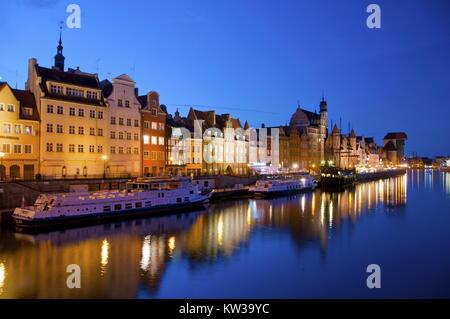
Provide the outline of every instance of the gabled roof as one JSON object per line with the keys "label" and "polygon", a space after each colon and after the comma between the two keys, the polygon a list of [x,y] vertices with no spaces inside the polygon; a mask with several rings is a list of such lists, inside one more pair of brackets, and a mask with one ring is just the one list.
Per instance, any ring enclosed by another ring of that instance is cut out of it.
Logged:
{"label": "gabled roof", "polygon": [[[20,104],[19,114],[19,118],[23,120],[40,121],[40,118],[35,99],[34,94],[30,91],[21,90],[17,89],[14,89],[9,86],[7,82],[0,82],[0,90],[5,87],[9,88],[16,99]],[[26,108],[32,109],[32,114],[30,115],[26,114],[24,110]]]}
{"label": "gabled roof", "polygon": [[385,139],[402,139],[406,140],[407,138],[407,137],[406,133],[402,132],[388,132],[384,138]]}

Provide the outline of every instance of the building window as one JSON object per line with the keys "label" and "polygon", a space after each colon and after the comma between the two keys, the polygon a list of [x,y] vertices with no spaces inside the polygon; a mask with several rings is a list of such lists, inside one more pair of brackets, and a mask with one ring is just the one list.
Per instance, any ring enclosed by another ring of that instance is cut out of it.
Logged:
{"label": "building window", "polygon": [[134,150],[134,155],[139,155],[139,148],[135,147]]}
{"label": "building window", "polygon": [[115,117],[111,117],[110,123],[113,125],[117,124],[116,123],[116,118]]}
{"label": "building window", "polygon": [[69,151],[70,153],[74,153],[75,151],[75,145],[73,144],[69,144]]}
{"label": "building window", "polygon": [[130,101],[129,100],[125,100],[125,107],[129,108],[130,106]]}
{"label": "building window", "polygon": [[127,132],[126,135],[127,140],[131,140],[131,133]]}
{"label": "building window", "polygon": [[148,151],[144,151],[143,155],[144,153],[144,159],[147,159],[148,161],[149,157],[149,152]]}
{"label": "building window", "polygon": [[110,152],[111,154],[115,154],[116,152],[115,147],[113,146],[110,147]]}
{"label": "building window", "polygon": [[80,127],[82,126],[78,127],[78,134],[80,135],[84,135],[84,127]]}
{"label": "building window", "polygon": [[110,137],[111,139],[115,139],[116,137],[116,132],[112,131],[110,133]]}
{"label": "building window", "polygon": [[157,158],[156,151],[152,151],[151,154],[151,158],[152,160],[156,160]]}
{"label": "building window", "polygon": [[135,127],[139,127],[139,120],[135,119],[134,121],[134,125]]}
{"label": "building window", "polygon": [[32,134],[32,126],[30,125],[26,125],[25,128],[25,134],[30,135]]}
{"label": "building window", "polygon": [[50,85],[50,89],[51,93],[58,94],[63,94],[63,90],[62,86],[56,85]]}
{"label": "building window", "polygon": [[98,119],[103,119],[103,113],[104,112],[100,111],[98,113]]}
{"label": "building window", "polygon": [[11,145],[9,144],[3,144],[2,151],[4,153],[10,153],[11,151]]}
{"label": "building window", "polygon": [[89,99],[96,100],[98,99],[98,95],[97,92],[87,91],[87,98]]}
{"label": "building window", "polygon": [[16,124],[15,127],[15,133],[17,134],[21,134],[22,132],[22,125],[18,124]]}
{"label": "building window", "polygon": [[0,103],[0,111],[4,111],[4,104]]}
{"label": "building window", "polygon": [[89,151],[90,153],[94,153],[95,151],[95,146],[94,145],[90,145],[89,147]]}
{"label": "building window", "polygon": [[157,130],[158,128],[158,123],[156,122],[152,122],[151,125],[151,129],[153,130]]}
{"label": "building window", "polygon": [[46,143],[46,148],[47,152],[53,152],[53,144],[51,143]]}
{"label": "building window", "polygon": [[75,134],[75,126],[69,126],[69,134]]}
{"label": "building window", "polygon": [[148,145],[149,143],[150,137],[148,135],[144,135],[143,138],[143,144]]}
{"label": "building window", "polygon": [[144,128],[147,129],[148,129],[150,124],[149,123],[151,122],[147,121],[144,121]]}
{"label": "building window", "polygon": [[69,111],[69,115],[71,116],[75,116],[75,108],[71,107],[70,107]]}
{"label": "building window", "polygon": [[153,145],[157,145],[157,137],[156,136],[152,136],[151,139],[151,144]]}
{"label": "building window", "polygon": [[21,154],[22,152],[22,145],[19,144],[15,144],[13,149],[15,154]]}
{"label": "building window", "polygon": [[158,137],[158,144],[160,145],[164,145],[164,137]]}
{"label": "building window", "polygon": [[96,112],[94,110],[90,110],[90,118],[95,118],[96,117],[96,113],[95,115]]}
{"label": "building window", "polygon": [[132,120],[131,119],[127,119],[127,126],[132,126]]}
{"label": "building window", "polygon": [[97,148],[98,153],[103,153],[103,146],[101,145],[100,144]]}
{"label": "building window", "polygon": [[119,139],[122,140],[123,140],[123,132],[119,132]]}
{"label": "building window", "polygon": [[25,154],[31,154],[32,152],[32,145],[26,145],[25,144],[24,149]]}
{"label": "building window", "polygon": [[103,129],[101,128],[98,129],[98,134],[96,135],[100,136],[103,136]]}
{"label": "building window", "polygon": [[47,105],[47,113],[54,113],[54,109],[53,105]]}
{"label": "building window", "polygon": [[53,131],[53,124],[47,124],[47,131],[48,133],[52,133]]}
{"label": "building window", "polygon": [[79,117],[84,117],[84,109],[79,109],[78,112]]}
{"label": "building window", "polygon": [[57,127],[57,133],[63,133],[63,125],[58,124]]}
{"label": "building window", "polygon": [[32,116],[33,114],[33,109],[28,107],[24,107],[23,110],[24,115],[27,116]]}
{"label": "building window", "polygon": [[57,143],[56,148],[56,152],[63,152],[63,144],[59,143]]}
{"label": "building window", "polygon": [[139,141],[139,134],[138,133],[134,133],[134,139],[135,141]]}
{"label": "building window", "polygon": [[158,123],[159,129],[160,130],[164,131],[165,127],[164,123]]}
{"label": "building window", "polygon": [[118,106],[121,107],[123,106],[123,102],[122,99],[118,99]]}
{"label": "building window", "polygon": [[4,123],[3,126],[3,132],[6,133],[10,134],[11,132],[11,124]]}
{"label": "building window", "polygon": [[78,153],[83,153],[84,151],[84,145],[80,144],[78,146]]}
{"label": "building window", "polygon": [[95,136],[95,128],[92,128],[91,126],[90,130],[90,134],[91,136]]}
{"label": "building window", "polygon": [[156,116],[157,114],[157,113],[156,109],[152,109],[151,112],[152,116]]}
{"label": "building window", "polygon": [[63,106],[57,106],[57,114],[62,115],[63,115],[64,111],[63,113]]}
{"label": "building window", "polygon": [[119,118],[119,125],[124,125],[124,119],[123,118]]}
{"label": "building window", "polygon": [[126,152],[128,155],[132,154],[131,147],[127,147]]}

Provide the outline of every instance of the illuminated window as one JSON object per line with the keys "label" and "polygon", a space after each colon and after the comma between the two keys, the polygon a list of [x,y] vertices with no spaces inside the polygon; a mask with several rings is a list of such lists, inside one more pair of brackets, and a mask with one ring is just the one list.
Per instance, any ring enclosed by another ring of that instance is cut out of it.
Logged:
{"label": "illuminated window", "polygon": [[157,137],[156,136],[152,136],[151,139],[151,144],[153,145],[157,145]]}
{"label": "illuminated window", "polygon": [[144,135],[143,138],[143,143],[146,145],[150,144],[149,143],[149,136],[148,135]]}

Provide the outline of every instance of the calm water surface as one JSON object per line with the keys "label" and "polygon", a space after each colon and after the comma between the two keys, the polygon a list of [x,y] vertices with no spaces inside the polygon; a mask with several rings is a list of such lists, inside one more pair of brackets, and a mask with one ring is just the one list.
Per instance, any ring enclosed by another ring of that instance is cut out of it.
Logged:
{"label": "calm water surface", "polygon": [[[136,298],[231,298],[375,297],[450,297],[450,174],[428,171],[410,171],[406,176],[358,185],[354,190],[338,193],[318,192],[269,200],[247,200],[227,201],[211,205],[207,210],[192,213],[102,225],[29,236],[2,229],[0,236],[0,298],[75,298],[79,297]],[[366,266],[375,263],[381,266],[381,289],[371,290],[366,287]],[[66,284],[66,265],[74,263],[81,266],[81,289],[67,289]]]}

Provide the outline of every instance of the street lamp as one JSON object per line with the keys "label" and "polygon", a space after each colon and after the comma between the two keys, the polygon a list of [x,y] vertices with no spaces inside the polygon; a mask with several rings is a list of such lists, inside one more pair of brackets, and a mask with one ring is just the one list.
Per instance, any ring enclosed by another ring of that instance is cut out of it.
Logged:
{"label": "street lamp", "polygon": [[3,159],[5,155],[5,153],[4,152],[0,152],[0,169],[1,167],[0,176],[0,180],[3,180],[3,175],[5,174],[6,176],[6,168],[3,167]]}
{"label": "street lamp", "polygon": [[102,159],[104,162],[104,168],[103,177],[105,180],[106,176],[106,161],[108,157],[106,156],[108,155],[102,155]]}

